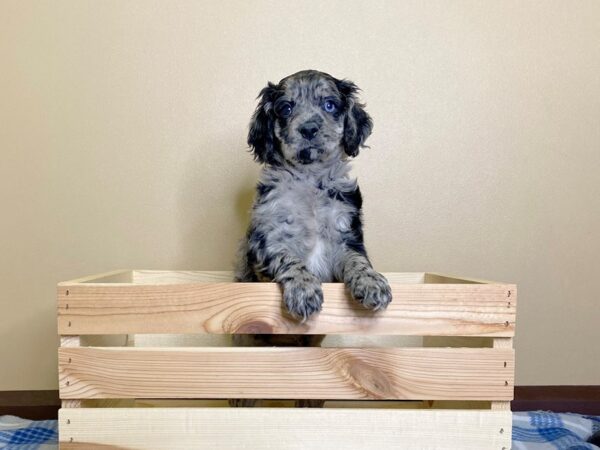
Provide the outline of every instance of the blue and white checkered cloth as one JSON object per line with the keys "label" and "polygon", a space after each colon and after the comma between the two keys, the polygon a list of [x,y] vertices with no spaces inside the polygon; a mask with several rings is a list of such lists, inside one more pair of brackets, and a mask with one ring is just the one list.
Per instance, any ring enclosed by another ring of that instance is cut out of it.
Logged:
{"label": "blue and white checkered cloth", "polygon": [[539,411],[535,412],[519,412],[513,413],[512,450],[598,450],[599,447],[585,442],[592,434],[600,429],[600,416],[585,416],[574,414],[564,414]]}
{"label": "blue and white checkered cloth", "polygon": [[6,415],[0,417],[0,450],[56,450],[58,446],[57,420],[33,421],[24,419],[13,416]]}
{"label": "blue and white checkered cloth", "polygon": [[[597,446],[585,442],[592,434],[600,429],[600,416],[584,416],[573,414],[560,414],[548,412],[518,412],[513,414],[513,443],[512,450],[600,450]],[[58,444],[57,420],[40,421],[33,421],[22,419],[12,416],[0,416],[0,450],[57,450]]]}

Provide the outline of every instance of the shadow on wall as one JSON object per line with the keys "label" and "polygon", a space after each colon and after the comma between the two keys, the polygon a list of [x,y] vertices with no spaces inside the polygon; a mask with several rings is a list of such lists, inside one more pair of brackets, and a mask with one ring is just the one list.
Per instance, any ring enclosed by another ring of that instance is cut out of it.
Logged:
{"label": "shadow on wall", "polygon": [[233,270],[237,254],[238,244],[248,227],[258,174],[259,166],[254,162],[245,145],[245,130],[241,129],[239,134],[222,136],[207,141],[201,144],[189,155],[181,175],[176,222],[173,227],[177,234],[175,238],[178,247],[176,265],[178,269],[211,270]]}

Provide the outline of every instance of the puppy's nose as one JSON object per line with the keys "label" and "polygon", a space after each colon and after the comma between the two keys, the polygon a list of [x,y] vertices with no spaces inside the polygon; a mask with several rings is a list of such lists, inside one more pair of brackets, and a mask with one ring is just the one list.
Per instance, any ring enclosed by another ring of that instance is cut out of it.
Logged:
{"label": "puppy's nose", "polygon": [[302,136],[307,139],[309,140],[313,139],[319,130],[319,126],[314,122],[306,122],[301,126],[299,130]]}

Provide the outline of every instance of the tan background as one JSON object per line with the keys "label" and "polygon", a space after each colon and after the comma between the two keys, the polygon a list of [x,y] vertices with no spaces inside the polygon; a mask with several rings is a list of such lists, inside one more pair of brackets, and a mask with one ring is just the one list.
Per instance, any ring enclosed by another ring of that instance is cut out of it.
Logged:
{"label": "tan background", "polygon": [[230,269],[237,242],[243,232],[258,168],[246,150],[245,135],[257,94],[264,84],[304,68],[315,68],[358,82],[375,122],[375,132],[354,166],[365,197],[366,242],[375,266],[382,271],[438,271],[518,283],[520,304],[517,345],[517,384],[600,384],[598,283],[600,246],[600,1],[484,2],[348,2],[238,2],[4,1],[0,3],[0,283],[0,390],[56,388],[55,285],[58,281],[117,268]]}

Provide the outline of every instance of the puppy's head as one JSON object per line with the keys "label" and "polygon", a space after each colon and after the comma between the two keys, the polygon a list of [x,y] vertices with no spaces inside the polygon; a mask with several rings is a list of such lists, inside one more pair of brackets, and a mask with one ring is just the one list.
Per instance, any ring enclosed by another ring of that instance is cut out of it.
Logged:
{"label": "puppy's head", "polygon": [[270,82],[259,94],[259,103],[251,120],[248,141],[256,159],[260,162],[272,165],[297,165],[322,164],[352,156],[356,156],[372,129],[372,120],[356,97],[358,87],[350,81],[337,79],[327,74],[317,71],[309,70],[299,72],[283,79],[276,85]]}

